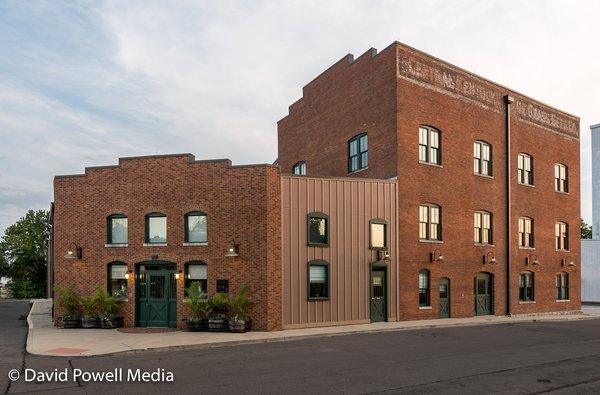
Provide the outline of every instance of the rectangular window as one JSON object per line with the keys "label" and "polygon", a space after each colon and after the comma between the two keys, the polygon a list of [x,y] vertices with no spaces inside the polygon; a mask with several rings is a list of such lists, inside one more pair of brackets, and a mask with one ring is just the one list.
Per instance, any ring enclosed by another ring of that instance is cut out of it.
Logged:
{"label": "rectangular window", "polygon": [[439,131],[431,127],[421,126],[419,129],[419,161],[434,164],[441,165],[440,148],[440,142]]}
{"label": "rectangular window", "polygon": [[363,133],[352,138],[348,143],[348,171],[351,172],[357,171],[368,167],[368,138],[366,133]]}
{"label": "rectangular window", "polygon": [[531,218],[523,217],[518,219],[519,243],[519,247],[530,248],[534,248],[534,241],[533,226]]}
{"label": "rectangular window", "polygon": [[558,250],[568,250],[569,248],[568,225],[565,223],[559,222],[555,224],[555,248]]}
{"label": "rectangular window", "polygon": [[555,190],[559,192],[563,192],[568,193],[568,177],[567,166],[560,164],[555,164]]}
{"label": "rectangular window", "polygon": [[434,240],[438,241],[441,240],[441,231],[440,210],[439,206],[433,205],[421,205],[419,211],[419,236],[421,240]]}
{"label": "rectangular window", "polygon": [[198,212],[186,214],[185,219],[186,224],[185,227],[185,243],[207,243],[207,218],[205,214]]}
{"label": "rectangular window", "polygon": [[309,299],[321,299],[329,297],[328,292],[328,265],[319,263],[320,264],[310,263],[308,267],[308,278],[309,282],[308,287]]}
{"label": "rectangular window", "polygon": [[107,244],[128,244],[128,218],[120,215],[116,215],[108,218],[108,233]]}
{"label": "rectangular window", "polygon": [[312,213],[308,215],[308,245],[324,246],[328,245],[328,215],[321,213]]}
{"label": "rectangular window", "polygon": [[150,215],[146,217],[146,242],[153,244],[163,244],[167,242],[167,220],[166,216],[156,216]]}
{"label": "rectangular window", "polygon": [[557,290],[556,299],[559,300],[568,300],[569,298],[569,291],[568,274],[566,273],[561,273],[556,276],[556,292]]}
{"label": "rectangular window", "polygon": [[520,301],[535,301],[534,294],[534,280],[533,273],[530,272],[520,273],[519,280],[519,297]]}
{"label": "rectangular window", "polygon": [[207,296],[207,265],[200,263],[190,263],[186,265],[185,284],[184,283],[185,297],[189,296],[189,290],[193,290],[197,291],[199,295]]}
{"label": "rectangular window", "polygon": [[306,175],[306,163],[303,161],[298,163],[293,166],[293,174],[300,175]]}
{"label": "rectangular window", "polygon": [[491,146],[488,144],[477,140],[474,144],[474,170],[475,174],[491,176],[492,174],[491,149]]}
{"label": "rectangular window", "polygon": [[127,277],[128,269],[126,265],[117,264],[119,265],[111,265],[109,270],[110,278],[108,283],[109,285],[109,294],[113,297],[119,299],[125,299],[128,297],[127,288]]}
{"label": "rectangular window", "polygon": [[373,249],[383,249],[387,247],[386,238],[386,231],[387,225],[383,222],[370,222],[370,247]]}
{"label": "rectangular window", "polygon": [[474,212],[474,239],[475,243],[482,244],[492,244],[492,225],[491,214],[487,212]]}
{"label": "rectangular window", "polygon": [[533,174],[532,170],[533,168],[532,157],[526,154],[520,153],[518,156],[518,183],[526,185],[533,185]]}
{"label": "rectangular window", "polygon": [[430,306],[429,278],[429,272],[426,270],[424,270],[419,273],[419,307],[426,307]]}

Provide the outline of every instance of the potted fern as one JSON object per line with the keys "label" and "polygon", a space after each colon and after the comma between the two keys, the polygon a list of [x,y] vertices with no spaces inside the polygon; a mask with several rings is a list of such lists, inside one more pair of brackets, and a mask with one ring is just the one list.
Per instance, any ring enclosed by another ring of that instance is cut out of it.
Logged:
{"label": "potted fern", "polygon": [[209,331],[214,332],[218,332],[226,330],[226,319],[229,306],[229,299],[226,293],[216,293],[213,297],[209,299],[208,303],[209,311]]}
{"label": "potted fern", "polygon": [[111,329],[121,327],[123,326],[123,317],[118,315],[119,307],[119,301],[112,297],[108,295],[107,291],[99,290],[97,294],[100,325],[101,329]]}
{"label": "potted fern", "polygon": [[57,285],[55,287],[55,291],[58,297],[54,300],[56,304],[62,312],[61,321],[61,326],[66,329],[73,328],[79,328],[81,325],[81,299],[77,294],[73,285],[71,285],[67,288],[63,288]]}
{"label": "potted fern", "polygon": [[81,298],[81,302],[83,309],[83,316],[81,319],[82,327],[88,329],[95,328],[99,326],[98,312],[98,300],[97,295],[95,292],[94,294]]}
{"label": "potted fern", "polygon": [[186,319],[187,331],[207,331],[209,328],[208,320],[210,313],[210,304],[205,293],[201,292],[197,287],[187,289],[188,297],[185,303],[188,305],[191,311],[191,316]]}
{"label": "potted fern", "polygon": [[229,302],[230,307],[229,330],[232,332],[241,333],[249,331],[251,328],[251,320],[249,316],[249,313],[252,306],[252,302],[249,296],[250,291],[250,287],[246,285],[240,289],[236,296],[231,298]]}

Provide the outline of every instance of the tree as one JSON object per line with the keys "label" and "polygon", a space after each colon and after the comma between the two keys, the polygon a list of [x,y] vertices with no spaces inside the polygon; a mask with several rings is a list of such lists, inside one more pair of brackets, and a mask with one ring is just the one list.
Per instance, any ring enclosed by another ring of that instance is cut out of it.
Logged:
{"label": "tree", "polygon": [[47,253],[49,230],[48,218],[50,213],[45,210],[29,210],[26,215],[5,230],[4,235],[0,241],[0,273],[12,279],[11,289],[15,298],[30,298],[43,297],[46,289],[47,263]]}
{"label": "tree", "polygon": [[592,227],[586,223],[582,218],[581,220],[581,238],[584,239],[591,239],[592,237]]}

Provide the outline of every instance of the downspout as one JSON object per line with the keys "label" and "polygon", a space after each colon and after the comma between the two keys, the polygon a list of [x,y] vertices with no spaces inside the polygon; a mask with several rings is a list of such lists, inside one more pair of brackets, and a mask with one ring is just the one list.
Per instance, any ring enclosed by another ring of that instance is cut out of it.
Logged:
{"label": "downspout", "polygon": [[512,229],[511,206],[512,177],[511,170],[512,157],[511,148],[511,105],[514,101],[513,97],[507,94],[504,98],[504,102],[506,106],[505,128],[506,138],[506,151],[507,155],[506,162],[506,314],[511,317],[511,239]]}

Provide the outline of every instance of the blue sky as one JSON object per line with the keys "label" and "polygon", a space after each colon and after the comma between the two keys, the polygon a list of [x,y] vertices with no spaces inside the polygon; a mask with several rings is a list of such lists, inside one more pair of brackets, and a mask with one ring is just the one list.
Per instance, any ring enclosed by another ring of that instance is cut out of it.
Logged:
{"label": "blue sky", "polygon": [[276,121],[287,113],[287,107],[301,96],[301,87],[348,52],[359,55],[371,47],[383,49],[396,39],[581,117],[582,215],[591,222],[591,197],[589,125],[600,122],[600,52],[597,44],[600,1],[388,1],[275,2],[271,1],[164,1],[72,2],[74,1],[0,1],[0,232],[30,209],[47,208],[52,200],[52,177],[57,174],[81,173],[86,166],[115,164],[120,156],[183,152],[190,152],[203,159],[228,157],[238,164],[274,161],[276,154]]}

